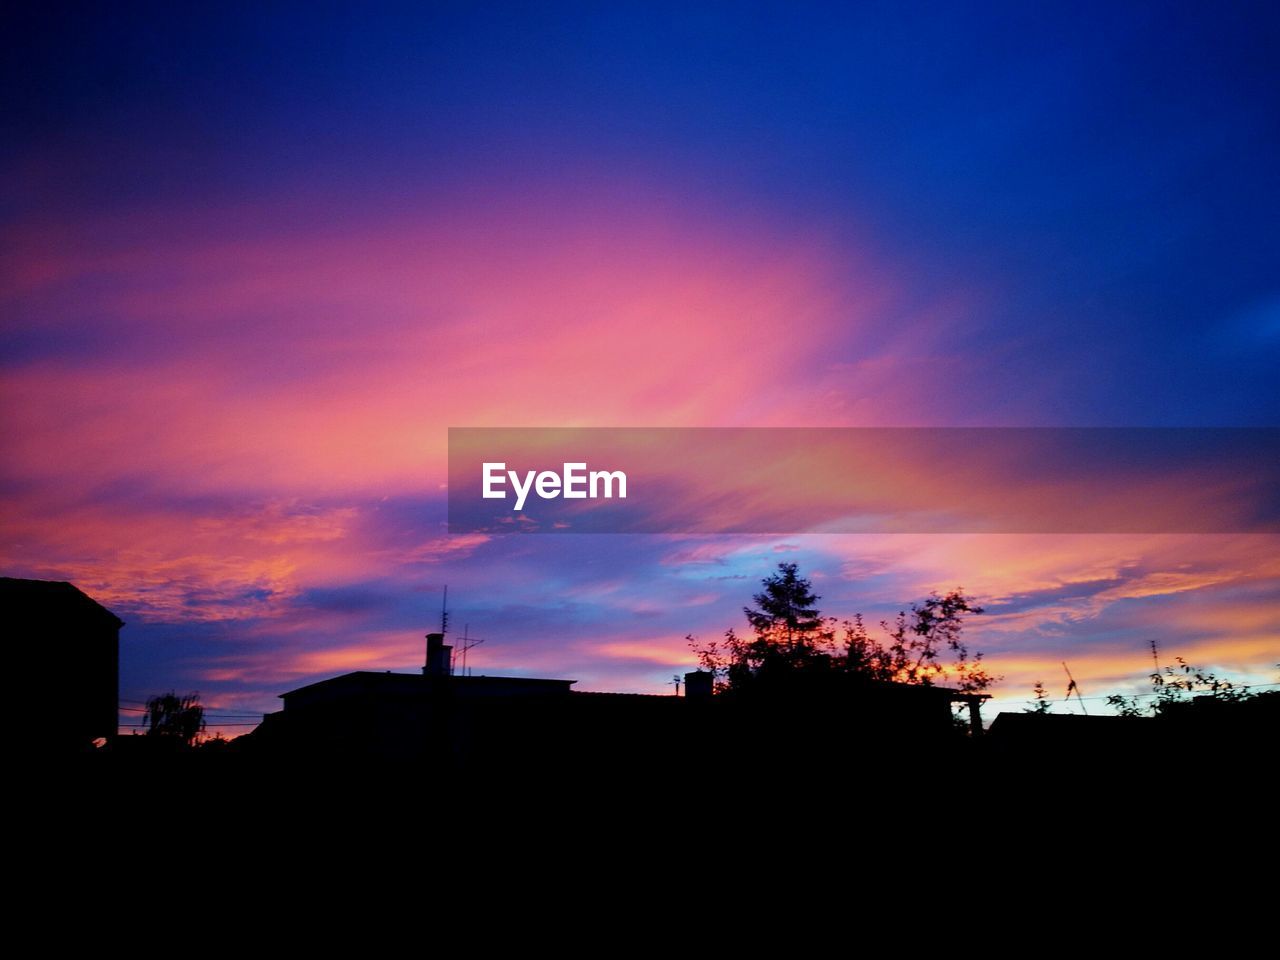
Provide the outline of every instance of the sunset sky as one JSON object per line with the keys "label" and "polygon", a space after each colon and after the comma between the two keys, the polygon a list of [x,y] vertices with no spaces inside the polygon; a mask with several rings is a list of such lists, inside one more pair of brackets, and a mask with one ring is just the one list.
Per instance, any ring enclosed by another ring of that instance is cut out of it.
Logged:
{"label": "sunset sky", "polygon": [[[1149,644],[1244,682],[1275,683],[1280,655],[1280,536],[1273,534],[910,534],[449,536],[445,524],[449,426],[1280,426],[1280,74],[1280,10],[1269,4],[665,4],[597,5],[212,6],[204,15],[159,4],[6,11],[0,178],[0,574],[72,581],[123,618],[120,694],[127,704],[170,689],[198,692],[229,736],[291,688],[351,669],[417,670],[447,582],[453,626],[486,640],[469,658],[475,672],[573,678],[581,689],[662,692],[694,662],[683,638],[745,628],[741,607],[780,560],[799,562],[829,614],[879,621],[932,591],[962,586],[987,606],[969,633],[1003,682],[993,691],[1006,708],[1021,709],[1038,679],[1060,697],[1066,660],[1086,696],[1148,691]],[[1027,494],[1016,470],[991,479],[991,501]]]}

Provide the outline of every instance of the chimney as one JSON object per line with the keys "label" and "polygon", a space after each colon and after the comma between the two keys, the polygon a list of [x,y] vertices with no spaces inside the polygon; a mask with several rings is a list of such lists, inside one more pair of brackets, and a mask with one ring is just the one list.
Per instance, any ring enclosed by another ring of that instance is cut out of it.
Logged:
{"label": "chimney", "polygon": [[444,633],[430,633],[426,635],[427,645],[426,663],[423,668],[423,674],[429,676],[448,676],[451,672],[450,668],[452,647],[443,643]]}
{"label": "chimney", "polygon": [[713,676],[711,672],[700,670],[686,673],[684,677],[686,698],[692,700],[709,700],[713,693]]}

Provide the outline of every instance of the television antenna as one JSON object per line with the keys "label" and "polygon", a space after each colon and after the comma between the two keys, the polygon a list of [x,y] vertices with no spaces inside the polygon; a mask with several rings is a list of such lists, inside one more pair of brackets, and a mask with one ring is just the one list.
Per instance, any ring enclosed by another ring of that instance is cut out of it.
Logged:
{"label": "television antenna", "polygon": [[1084,715],[1088,715],[1084,700],[1079,685],[1074,679],[1065,661],[1061,663],[1069,681],[1065,699],[1069,700],[1071,693],[1074,692],[1082,709]]}
{"label": "television antenna", "polygon": [[455,646],[453,655],[456,663],[460,655],[461,659],[461,675],[467,675],[467,655],[468,651],[484,642],[483,638],[472,638],[469,634],[469,624],[464,624],[464,633],[459,644]]}

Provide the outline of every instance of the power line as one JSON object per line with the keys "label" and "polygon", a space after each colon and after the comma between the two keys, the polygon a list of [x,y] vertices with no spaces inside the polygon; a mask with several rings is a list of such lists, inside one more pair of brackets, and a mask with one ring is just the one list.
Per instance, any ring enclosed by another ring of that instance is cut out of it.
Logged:
{"label": "power line", "polygon": [[[216,729],[226,727],[258,727],[260,723],[235,721],[237,722],[218,722],[207,724],[207,726]],[[118,726],[127,729],[141,729],[140,725],[119,724]]]}
{"label": "power line", "polygon": [[[243,717],[251,717],[264,715],[265,711],[250,711],[214,710],[206,709],[202,712],[207,716],[213,715]],[[123,712],[133,712],[144,713],[151,712],[146,708],[142,707],[124,706],[118,706],[117,709]]]}
{"label": "power line", "polygon": [[[266,715],[263,713],[234,713],[210,712],[206,711],[203,715],[207,720],[215,719],[238,720],[242,720],[259,719]],[[144,715],[148,712],[143,708],[118,707],[118,711],[123,712],[132,713],[140,716]]]}
{"label": "power line", "polygon": [[[1230,692],[1245,692],[1261,688],[1280,687],[1280,683],[1269,683],[1265,684],[1249,684],[1230,687]],[[1127,699],[1148,699],[1162,696],[1158,693],[1144,693],[1140,694],[1119,694],[1115,696],[1123,696]],[[1109,696],[1091,696],[1077,699],[1092,701],[1103,701],[1108,700]],[[1202,695],[1212,695],[1213,691],[1206,686]],[[1195,694],[1196,690],[1191,690],[1187,692]],[[1009,697],[1011,701],[1015,697]],[[1065,698],[1061,702],[1066,702]],[[1003,700],[1007,698],[999,698]]]}
{"label": "power line", "polygon": [[[149,701],[143,701],[126,698],[118,698],[118,704],[135,704],[139,706],[119,706],[118,709],[123,710],[134,710],[136,709],[145,710],[146,706]],[[248,716],[253,716],[262,715],[258,712],[249,711],[221,710],[218,708],[206,708],[206,712],[212,712],[228,714],[237,713]]]}

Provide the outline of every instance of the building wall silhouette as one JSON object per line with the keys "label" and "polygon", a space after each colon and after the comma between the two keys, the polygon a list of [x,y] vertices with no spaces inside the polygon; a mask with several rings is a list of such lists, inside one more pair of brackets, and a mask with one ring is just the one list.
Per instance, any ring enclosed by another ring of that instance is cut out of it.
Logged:
{"label": "building wall silhouette", "polygon": [[114,739],[118,722],[119,631],[125,622],[69,582],[0,578],[0,604],[11,640],[10,655],[15,659],[23,682],[16,685],[23,742],[49,755],[89,749],[95,738]]}

